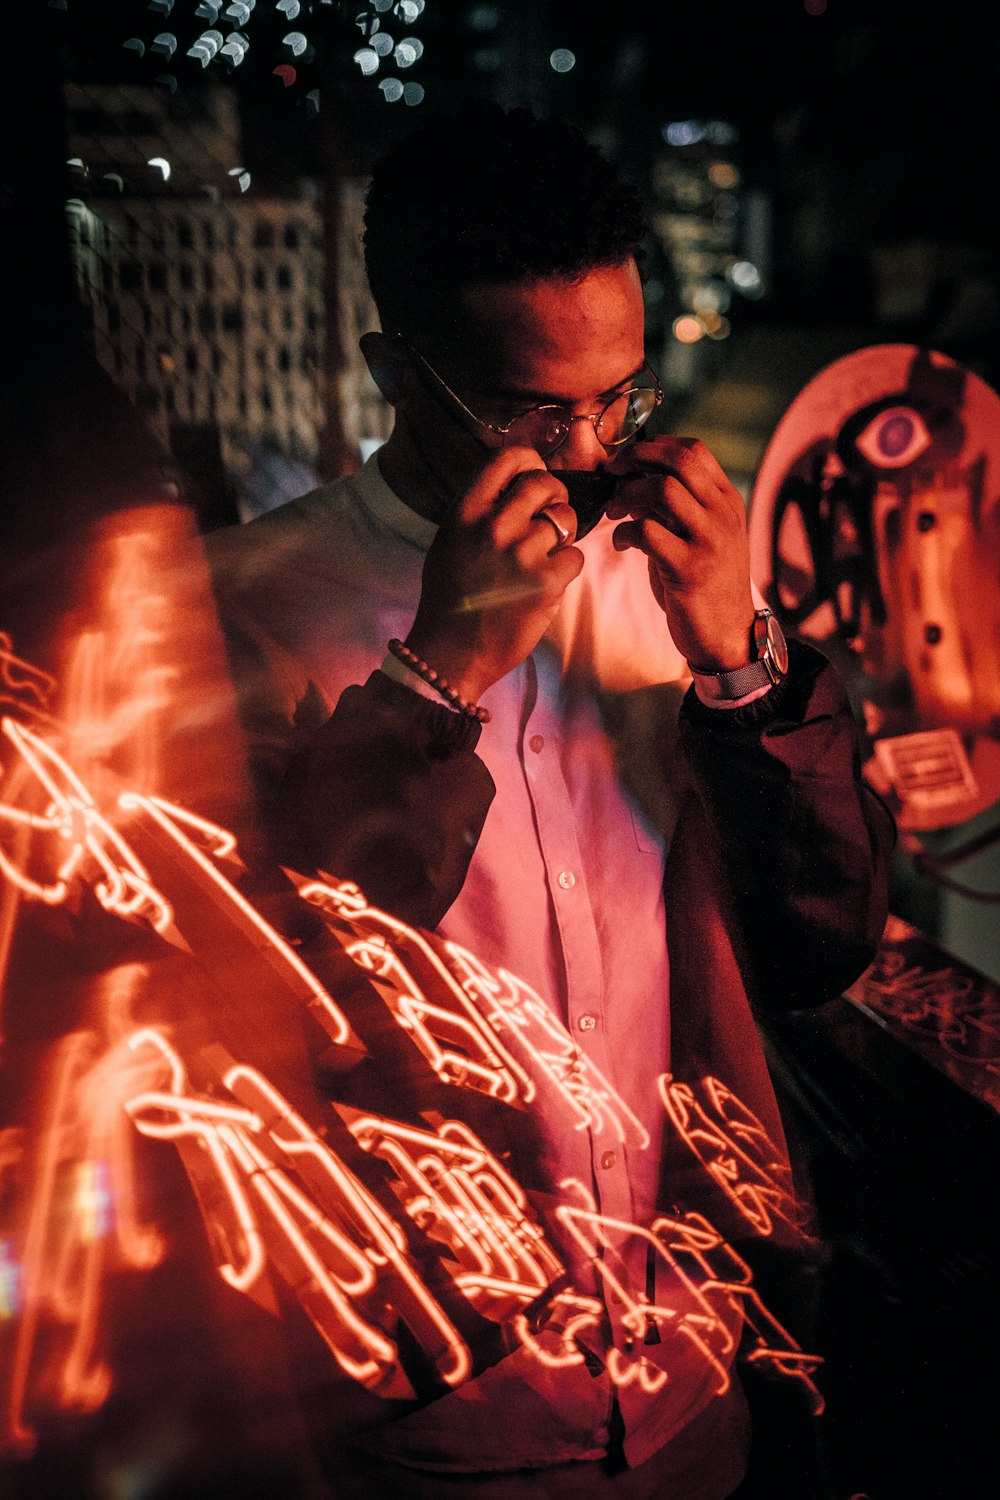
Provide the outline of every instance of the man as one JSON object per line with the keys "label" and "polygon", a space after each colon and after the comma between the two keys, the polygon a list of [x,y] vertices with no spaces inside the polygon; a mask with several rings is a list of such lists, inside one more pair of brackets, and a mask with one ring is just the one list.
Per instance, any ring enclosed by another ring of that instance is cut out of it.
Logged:
{"label": "man", "polygon": [[[366,205],[366,263],[383,330],[364,336],[365,359],[397,417],[391,437],[358,474],[210,539],[209,551],[259,778],[261,808],[276,855],[293,868],[356,880],[372,904],[444,935],[531,984],[631,1113],[636,1133],[624,1141],[541,1117],[524,1184],[538,1202],[556,1202],[578,1183],[606,1221],[647,1226],[682,1194],[670,1166],[660,1078],[722,1079],[779,1145],[784,1138],[752,1012],[832,998],[867,965],[884,924],[887,817],[860,781],[854,723],[831,667],[795,641],[788,656],[751,587],[743,500],[701,442],[643,433],[663,394],[645,355],[640,200],[586,141],[564,125],[486,108],[429,124],[391,150],[375,170]],[[553,1370],[521,1349],[371,1436],[366,1495],[650,1495],[717,1500],[735,1493],[746,1472],[747,1416],[740,1381],[709,1367],[691,1342],[651,1329],[643,1351],[649,1385],[612,1376],[635,1341],[595,1263],[574,1266],[577,1288],[604,1301],[603,1322],[580,1362]],[[584,493],[592,475],[620,476],[603,520]],[[672,1292],[642,1283],[653,1304]],[[629,1268],[642,1281],[652,1260]]]}

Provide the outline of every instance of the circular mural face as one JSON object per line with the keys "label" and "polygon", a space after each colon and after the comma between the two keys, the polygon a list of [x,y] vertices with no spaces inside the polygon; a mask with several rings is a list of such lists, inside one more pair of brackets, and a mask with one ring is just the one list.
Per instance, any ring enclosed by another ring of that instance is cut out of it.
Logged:
{"label": "circular mural face", "polygon": [[787,632],[815,642],[839,665],[857,699],[873,742],[872,780],[888,775],[904,823],[927,827],[953,823],[991,804],[1000,794],[1000,399],[982,379],[946,355],[905,343],[865,347],[830,364],[808,383],[788,408],[767,445],[749,501],[751,556],[755,580]]}

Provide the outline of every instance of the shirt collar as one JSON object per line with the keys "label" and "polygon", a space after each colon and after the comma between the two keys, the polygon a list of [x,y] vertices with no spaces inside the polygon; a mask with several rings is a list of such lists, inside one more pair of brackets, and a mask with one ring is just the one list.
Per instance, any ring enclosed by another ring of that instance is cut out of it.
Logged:
{"label": "shirt collar", "polygon": [[437,524],[420,515],[397,496],[384,479],[378,461],[377,449],[351,479],[351,484],[359,501],[377,520],[402,538],[425,552],[430,546],[438,529]]}

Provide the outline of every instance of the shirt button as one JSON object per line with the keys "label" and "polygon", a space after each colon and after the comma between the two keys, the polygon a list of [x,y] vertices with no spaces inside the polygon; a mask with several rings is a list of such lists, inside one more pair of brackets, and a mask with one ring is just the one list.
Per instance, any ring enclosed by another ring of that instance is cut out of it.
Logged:
{"label": "shirt button", "polygon": [[603,1169],[608,1170],[614,1167],[616,1163],[616,1154],[612,1151],[606,1151],[601,1155],[600,1164]]}
{"label": "shirt button", "polygon": [[565,870],[559,873],[557,877],[557,881],[560,887],[565,890],[571,889],[575,884],[575,876],[571,871]]}
{"label": "shirt button", "polygon": [[597,1024],[597,1020],[595,1016],[591,1014],[584,1014],[579,1018],[578,1025],[580,1030],[586,1032],[594,1030]]}
{"label": "shirt button", "polygon": [[539,734],[534,734],[529,740],[529,747],[531,751],[537,753],[541,752],[544,747],[545,742],[543,736]]}

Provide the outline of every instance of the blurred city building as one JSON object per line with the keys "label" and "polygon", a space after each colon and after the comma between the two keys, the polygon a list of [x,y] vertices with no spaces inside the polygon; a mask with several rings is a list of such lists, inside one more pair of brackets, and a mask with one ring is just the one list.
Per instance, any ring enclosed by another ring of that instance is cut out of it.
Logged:
{"label": "blurred city building", "polygon": [[[163,88],[68,83],[66,91],[71,196],[67,205],[70,246],[88,335],[101,366],[128,396],[142,419],[211,498],[204,521],[220,521],[231,503],[243,519],[312,486],[324,464],[331,401],[345,448],[360,455],[364,441],[384,435],[385,412],[357,351],[357,338],[372,318],[360,254],[361,185],[341,183],[332,248],[321,186],[309,178],[293,179],[285,196],[254,190],[252,171],[243,164],[239,98],[232,89],[220,86],[185,93],[181,109]],[[338,350],[345,350],[345,368],[338,367]]]}

